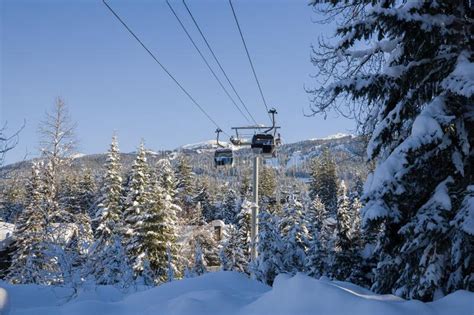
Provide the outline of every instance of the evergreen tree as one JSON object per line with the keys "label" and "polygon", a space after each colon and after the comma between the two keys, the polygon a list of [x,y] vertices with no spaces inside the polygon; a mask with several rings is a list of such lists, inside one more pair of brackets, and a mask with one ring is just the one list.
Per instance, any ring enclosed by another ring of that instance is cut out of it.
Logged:
{"label": "evergreen tree", "polygon": [[112,243],[111,237],[113,234],[121,236],[122,230],[122,183],[120,157],[118,146],[117,139],[114,135],[107,157],[107,161],[105,166],[106,170],[104,178],[98,205],[94,220],[98,223],[95,237],[98,243],[103,243],[97,247],[102,248]]}
{"label": "evergreen tree", "polygon": [[269,167],[265,166],[263,166],[260,171],[259,178],[259,195],[261,200],[274,198],[276,190],[277,184],[276,174],[275,170]]}
{"label": "evergreen tree", "polygon": [[93,176],[91,169],[86,169],[83,174],[78,184],[78,201],[80,208],[84,210],[91,218],[95,218],[94,207],[97,191],[96,183]]}
{"label": "evergreen tree", "polygon": [[168,191],[159,185],[161,181],[155,183],[151,197],[151,203],[147,209],[143,219],[143,224],[140,229],[140,232],[143,236],[142,245],[146,253],[146,259],[159,282],[171,281],[168,277],[171,272],[179,277],[179,267],[174,263],[179,261],[171,258],[177,258],[179,250],[177,243],[177,221],[176,212],[180,209],[177,205],[173,204],[172,198]]}
{"label": "evergreen tree", "polygon": [[121,287],[127,287],[133,283],[133,270],[131,266],[130,261],[122,244],[122,239],[119,234],[114,233],[110,237],[106,246],[96,248],[92,252],[92,254],[89,259],[88,266],[92,265],[90,270],[95,279],[96,283],[102,285],[115,285]]}
{"label": "evergreen tree", "polygon": [[285,205],[280,223],[280,231],[282,239],[284,256],[283,257],[283,271],[290,274],[294,274],[297,272],[304,272],[305,270],[306,254],[309,244],[309,234],[307,228],[307,222],[305,221],[303,205],[299,201],[295,195],[291,195],[287,205]]}
{"label": "evergreen tree", "polygon": [[330,245],[330,241],[332,237],[332,229],[327,225],[326,221],[328,215],[324,205],[317,194],[306,212],[306,222],[308,222],[308,230],[310,239],[309,241],[307,255],[305,265],[308,275],[318,278],[323,275],[327,275],[329,270],[328,265],[329,252],[333,249]]}
{"label": "evergreen tree", "polygon": [[247,262],[251,261],[250,260],[250,256],[251,234],[251,211],[252,203],[246,200],[244,200],[241,207],[240,211],[236,218],[237,222],[236,227],[238,231],[240,240],[239,243],[242,251]]}
{"label": "evergreen tree", "polygon": [[234,226],[230,225],[228,228],[228,238],[224,241],[221,249],[219,253],[221,264],[222,270],[227,271],[237,271],[239,272],[248,273],[248,256],[246,256],[242,247],[240,243],[240,233]]}
{"label": "evergreen tree", "polygon": [[20,213],[16,227],[16,231],[15,246],[16,250],[13,254],[12,259],[12,263],[8,272],[7,279],[13,283],[23,284],[28,283],[44,283],[44,277],[43,272],[46,229],[46,217],[43,200],[42,190],[42,181],[40,177],[40,166],[34,162],[32,169],[32,173],[26,185],[27,195],[26,205],[24,211]]}
{"label": "evergreen tree", "polygon": [[184,155],[179,155],[176,171],[177,189],[177,195],[178,203],[186,213],[192,210],[192,197],[194,194],[194,186],[195,182],[194,175],[192,171],[192,167],[190,166],[188,158]]}
{"label": "evergreen tree", "polygon": [[3,188],[2,186],[2,191],[0,193],[2,197],[0,200],[0,220],[7,222],[14,223],[23,209],[23,202],[25,197],[24,195],[24,191],[15,180],[9,180]]}
{"label": "evergreen tree", "polygon": [[354,252],[357,248],[352,238],[353,224],[355,218],[351,211],[351,204],[349,199],[344,181],[342,181],[339,188],[338,193],[337,220],[337,235],[335,245],[335,259],[332,268],[332,275],[339,280],[347,280],[351,274],[352,268],[356,265],[355,260],[356,253]]}
{"label": "evergreen tree", "polygon": [[239,182],[240,184],[239,189],[240,197],[242,200],[248,198],[251,191],[250,176],[247,174],[243,174]]}
{"label": "evergreen tree", "polygon": [[256,261],[252,264],[251,268],[252,272],[258,280],[271,286],[275,278],[279,273],[284,271],[283,258],[285,254],[283,241],[281,237],[279,229],[280,219],[279,217],[263,209],[259,214],[259,226],[257,250],[258,254]]}
{"label": "evergreen tree", "polygon": [[[474,234],[474,185],[469,185],[466,190],[460,209],[450,224],[455,227],[455,233],[452,242],[452,254],[450,260],[452,271],[448,278],[447,289],[448,291],[452,291],[464,288],[470,291],[474,291],[474,285],[472,273],[474,269],[474,261],[472,258],[472,254],[474,251],[474,242],[473,238]],[[470,270],[471,275],[468,274]]]}
{"label": "evergreen tree", "polygon": [[86,274],[94,277],[97,283],[106,285],[111,284],[122,287],[126,287],[130,285],[133,279],[133,274],[129,259],[122,244],[123,240],[123,235],[122,210],[123,206],[122,199],[122,184],[120,155],[118,147],[117,138],[114,136],[109,150],[105,167],[106,172],[104,177],[94,221],[96,222],[97,226],[95,233],[95,241],[89,254],[89,259],[86,265],[87,267]]}
{"label": "evergreen tree", "polygon": [[145,221],[156,214],[150,214],[150,207],[151,201],[149,173],[146,156],[146,150],[142,141],[138,150],[136,158],[132,166],[132,170],[130,184],[127,195],[126,204],[126,208],[124,212],[125,234],[125,245],[127,253],[131,261],[136,277],[140,276],[143,270],[143,264],[146,257],[146,248],[144,240],[146,236],[146,230],[143,225]]}
{"label": "evergreen tree", "polygon": [[194,259],[194,263],[192,268],[190,272],[190,275],[195,277],[203,274],[207,272],[207,264],[205,259],[204,258],[203,252],[201,246],[199,242],[196,242],[195,244]]}
{"label": "evergreen tree", "polygon": [[159,185],[165,192],[165,193],[169,195],[174,203],[176,203],[175,199],[178,193],[178,181],[170,163],[169,159],[160,159],[156,164],[156,168],[157,180]]}
{"label": "evergreen tree", "polygon": [[208,191],[208,185],[206,182],[202,182],[202,187],[200,191],[193,199],[193,200],[195,204],[200,203],[203,219],[207,222],[209,222],[216,219],[218,216],[217,210],[212,203],[210,195]]}
{"label": "evergreen tree", "polygon": [[313,200],[318,196],[328,212],[330,216],[335,217],[337,202],[337,195],[338,185],[336,173],[336,165],[332,156],[328,148],[325,148],[320,156],[312,161],[311,168],[310,197]]}
{"label": "evergreen tree", "polygon": [[236,192],[232,189],[229,189],[225,195],[224,200],[224,201],[220,210],[220,218],[227,224],[232,224],[236,223],[236,218],[238,209],[237,206],[237,196]]}
{"label": "evergreen tree", "polygon": [[[463,210],[463,199],[473,181],[473,166],[472,149],[474,145],[473,80],[465,71],[472,66],[471,34],[473,13],[467,1],[443,1],[435,0],[410,2],[384,1],[375,3],[371,1],[333,1],[327,8],[327,13],[341,12],[341,23],[336,32],[343,38],[336,45],[323,45],[321,52],[316,51],[312,59],[331,84],[314,90],[314,110],[322,113],[331,108],[343,108],[338,99],[348,100],[353,116],[362,118],[360,129],[370,136],[367,152],[370,160],[378,162],[375,169],[369,176],[364,191],[363,222],[375,231],[379,230],[376,252],[379,261],[374,272],[373,290],[379,293],[395,293],[406,298],[414,297],[426,300],[452,292],[455,288],[473,289],[472,268],[459,268],[461,260],[465,266],[472,267],[474,255],[458,249],[460,240],[472,245],[472,237],[456,219]],[[451,274],[455,272],[457,280],[457,286],[451,286]],[[359,50],[361,40],[370,46]],[[346,71],[334,73],[329,70],[342,68]]]}

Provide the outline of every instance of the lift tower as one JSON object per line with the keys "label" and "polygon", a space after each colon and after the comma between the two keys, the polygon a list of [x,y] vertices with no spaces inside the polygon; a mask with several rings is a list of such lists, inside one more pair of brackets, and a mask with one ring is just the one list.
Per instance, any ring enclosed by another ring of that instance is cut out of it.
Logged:
{"label": "lift tower", "polygon": [[[276,156],[276,148],[280,143],[280,139],[276,137],[276,131],[281,128],[275,125],[275,114],[278,114],[274,108],[268,111],[272,116],[272,126],[255,126],[235,127],[231,128],[235,131],[236,135],[230,139],[231,143],[236,146],[250,146],[254,154],[253,159],[253,173],[252,188],[253,194],[251,218],[251,245],[250,243],[251,260],[254,262],[258,255],[256,246],[257,242],[258,230],[259,198],[259,167],[261,158],[270,158]],[[254,134],[251,140],[243,138],[241,136],[243,132],[250,130],[254,132]]]}

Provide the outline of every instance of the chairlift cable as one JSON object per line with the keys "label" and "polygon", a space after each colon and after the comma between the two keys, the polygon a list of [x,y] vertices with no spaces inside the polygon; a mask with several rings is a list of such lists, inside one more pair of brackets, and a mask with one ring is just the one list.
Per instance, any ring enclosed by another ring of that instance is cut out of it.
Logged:
{"label": "chairlift cable", "polygon": [[[251,58],[242,32],[241,28],[239,23],[232,3],[231,0],[229,0],[229,3],[233,13],[234,19],[235,21],[242,40],[246,53],[248,59],[255,79],[262,99],[264,105],[267,113],[269,112],[269,108],[268,107],[259,81],[256,72]],[[271,118],[270,115],[269,113],[269,117]]]}
{"label": "chairlift cable", "polygon": [[232,82],[222,66],[219,60],[213,50],[206,37],[200,27],[186,3],[185,0],[183,0],[183,3],[185,7],[193,22],[197,29],[211,53],[218,66],[224,75],[227,81],[236,95],[239,100],[251,118],[253,122],[257,125],[256,121],[248,109],[246,105],[243,101],[239,94],[236,90]]}
{"label": "chairlift cable", "polygon": [[186,28],[177,14],[171,5],[168,0],[166,0],[166,2],[169,8],[179,23],[183,30],[186,34],[188,38],[191,42],[206,65],[225,93],[232,102],[237,109],[248,122],[251,123],[249,119],[235,101],[229,93],[223,84],[210,65],[198,47]]}
{"label": "chairlift cable", "polygon": [[[120,22],[127,30],[138,42],[147,52],[162,69],[178,86],[198,108],[217,128],[220,128],[216,122],[204,109],[192,96],[177,80],[169,71],[157,58],[147,47],[140,39],[130,28],[120,17],[106,2],[105,0],[102,0],[103,3]],[[222,132],[228,136],[229,136],[226,132]]]}

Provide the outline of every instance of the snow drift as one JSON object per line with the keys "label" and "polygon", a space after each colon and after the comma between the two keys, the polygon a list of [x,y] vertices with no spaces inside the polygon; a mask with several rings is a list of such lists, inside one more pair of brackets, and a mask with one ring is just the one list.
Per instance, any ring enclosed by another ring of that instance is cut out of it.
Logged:
{"label": "snow drift", "polygon": [[273,289],[236,272],[215,272],[195,278],[172,282],[152,289],[126,294],[111,286],[101,286],[86,288],[75,294],[73,289],[32,285],[13,285],[2,282],[0,292],[0,313],[13,315],[18,314],[52,315],[61,314],[75,315],[112,314],[116,315],[147,314],[185,315],[238,314],[244,315],[283,314],[293,315],[298,314],[330,314],[334,315],[343,314],[359,315],[380,314],[429,315],[427,314],[472,315],[474,311],[474,292],[458,291],[432,303],[424,303],[417,301],[406,301],[392,295],[378,295],[350,283],[331,281],[324,279],[317,280],[301,274],[292,277],[285,275],[277,276]]}

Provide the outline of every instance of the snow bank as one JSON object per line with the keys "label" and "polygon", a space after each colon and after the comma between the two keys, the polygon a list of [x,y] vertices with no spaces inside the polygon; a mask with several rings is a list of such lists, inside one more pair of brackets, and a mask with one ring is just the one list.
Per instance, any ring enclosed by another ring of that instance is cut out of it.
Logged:
{"label": "snow bank", "polygon": [[378,295],[350,283],[331,281],[324,279],[318,280],[299,274],[293,277],[282,275],[278,276],[272,289],[241,274],[233,272],[217,272],[207,274],[200,277],[173,282],[149,290],[127,294],[109,286],[96,287],[83,290],[76,295],[71,289],[49,287],[33,285],[12,285],[0,282],[0,313],[14,315],[18,314],[53,315],[66,314],[70,315],[83,314],[91,315],[99,314],[129,315],[133,314],[194,315],[207,314],[243,315],[286,314],[290,315],[303,314],[331,315],[346,314],[356,315],[385,314],[423,315],[427,314],[472,315],[474,308],[474,293],[459,291],[432,303],[422,303],[418,301],[407,301],[391,295]]}

